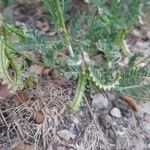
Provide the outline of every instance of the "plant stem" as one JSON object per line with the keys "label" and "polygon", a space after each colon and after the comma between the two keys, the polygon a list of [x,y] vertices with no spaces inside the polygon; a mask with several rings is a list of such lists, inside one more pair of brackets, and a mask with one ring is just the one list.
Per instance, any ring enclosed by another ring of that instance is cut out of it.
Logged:
{"label": "plant stem", "polygon": [[12,47],[6,43],[5,44],[6,46],[15,52],[19,55],[31,61],[36,64],[49,68],[49,66],[41,62],[37,61],[34,59],[23,53],[16,49]]}
{"label": "plant stem", "polygon": [[85,66],[81,64],[80,68],[80,72],[78,81],[75,94],[73,101],[70,105],[71,106],[69,106],[72,111],[76,111],[80,106],[80,104],[83,98],[86,87],[87,74]]}
{"label": "plant stem", "polygon": [[61,28],[62,26],[64,39],[66,45],[67,45],[69,52],[72,57],[74,56],[73,50],[71,45],[69,36],[66,28],[64,19],[63,12],[61,8],[61,6],[59,0],[56,0],[56,3],[58,11],[58,15],[60,18]]}

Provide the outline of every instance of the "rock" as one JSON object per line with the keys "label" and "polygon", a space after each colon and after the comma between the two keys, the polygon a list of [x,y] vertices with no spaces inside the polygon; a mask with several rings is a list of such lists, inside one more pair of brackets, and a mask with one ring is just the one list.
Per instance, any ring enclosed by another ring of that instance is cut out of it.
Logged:
{"label": "rock", "polygon": [[108,107],[108,101],[107,97],[106,97],[100,93],[98,93],[93,96],[92,107],[94,111],[99,111],[100,109],[104,109]]}
{"label": "rock", "polygon": [[[140,50],[147,51],[149,52],[150,42],[148,41],[144,42],[142,41],[138,41],[136,44],[136,48]],[[146,53],[145,52],[145,54],[146,54]]]}
{"label": "rock", "polygon": [[23,23],[19,21],[15,21],[15,25],[18,27],[24,26],[24,23]]}
{"label": "rock", "polygon": [[47,149],[48,150],[53,150],[53,149],[52,145],[49,145]]}
{"label": "rock", "polygon": [[57,149],[55,150],[66,150],[65,146],[57,146]]}
{"label": "rock", "polygon": [[112,92],[108,92],[107,95],[109,100],[111,100],[111,101],[116,99],[116,95],[113,93]]}
{"label": "rock", "polygon": [[[142,128],[149,136],[150,130],[150,112],[149,114],[145,114],[144,112],[144,117],[141,119],[144,119],[142,123]],[[147,111],[148,111],[148,110],[147,109]]]}
{"label": "rock", "polygon": [[73,123],[76,124],[80,123],[79,122],[79,119],[76,117],[73,118]]}
{"label": "rock", "polygon": [[128,142],[126,142],[128,139],[129,138],[124,132],[116,131],[116,148],[117,150],[126,149],[128,145]]}
{"label": "rock", "polygon": [[143,124],[143,128],[145,131],[145,132],[149,134],[150,132],[150,124],[148,122],[144,122]]}
{"label": "rock", "polygon": [[150,142],[147,146],[148,149],[150,149]]}
{"label": "rock", "polygon": [[135,28],[132,32],[133,35],[137,37],[140,37],[141,35],[141,33],[136,29]]}
{"label": "rock", "polygon": [[116,107],[115,106],[112,110],[111,108],[110,114],[115,117],[118,118],[119,118],[123,115],[121,115],[121,111]]}
{"label": "rock", "polygon": [[66,150],[66,147],[65,146],[58,143],[55,143],[49,147],[48,148],[47,150]]}
{"label": "rock", "polygon": [[84,117],[84,115],[83,111],[80,111],[79,113],[81,117]]}
{"label": "rock", "polygon": [[85,3],[89,3],[89,0],[84,0]]}
{"label": "rock", "polygon": [[145,102],[147,103],[142,103],[140,106],[140,111],[145,113],[149,115],[150,115],[150,102]]}
{"label": "rock", "polygon": [[59,131],[58,130],[57,134],[60,138],[66,140],[64,141],[69,141],[71,139],[75,139],[76,135],[74,134],[70,131],[66,129],[63,130]]}
{"label": "rock", "polygon": [[147,34],[148,39],[150,39],[150,31],[148,31]]}

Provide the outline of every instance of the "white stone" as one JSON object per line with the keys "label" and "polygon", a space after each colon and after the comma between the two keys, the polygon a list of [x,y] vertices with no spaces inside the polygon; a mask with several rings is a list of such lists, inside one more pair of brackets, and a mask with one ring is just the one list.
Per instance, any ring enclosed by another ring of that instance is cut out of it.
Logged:
{"label": "white stone", "polygon": [[85,3],[89,3],[89,0],[84,0]]}
{"label": "white stone", "polygon": [[66,140],[64,141],[69,141],[71,139],[75,139],[76,135],[74,134],[70,131],[66,129],[63,130],[59,131],[58,130],[57,134],[60,138]]}
{"label": "white stone", "polygon": [[79,124],[79,119],[75,117],[73,119],[74,124]]}
{"label": "white stone", "polygon": [[111,108],[110,114],[115,117],[118,118],[119,118],[123,115],[121,115],[121,111],[116,107],[115,106],[112,110]]}

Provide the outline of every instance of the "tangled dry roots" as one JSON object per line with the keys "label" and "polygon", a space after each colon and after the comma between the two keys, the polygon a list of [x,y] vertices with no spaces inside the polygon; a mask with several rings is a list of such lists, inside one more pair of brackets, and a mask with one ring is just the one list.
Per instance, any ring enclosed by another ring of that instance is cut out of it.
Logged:
{"label": "tangled dry roots", "polygon": [[101,132],[98,130],[97,129],[94,123],[92,121],[88,126],[85,131],[84,137],[79,141],[80,144],[77,143],[76,145],[77,145],[78,150],[90,150],[101,149],[105,150],[109,148],[110,146],[110,145],[107,141],[103,134],[103,132]]}
{"label": "tangled dry roots", "polygon": [[[14,137],[11,136],[15,134],[15,137],[17,137],[17,141],[20,140],[30,144],[35,145],[35,149],[39,147],[39,146],[43,148],[44,149],[46,149],[48,144],[52,143],[51,142],[55,137],[56,133],[56,129],[59,127],[62,115],[62,114],[66,108],[66,104],[70,101],[72,92],[72,88],[71,84],[67,81],[63,80],[58,80],[57,82],[54,80],[40,78],[38,84],[35,86],[30,87],[26,90],[29,98],[29,100],[17,107],[10,108],[4,112],[8,111],[7,112],[7,118],[3,117],[3,112],[1,112],[2,119],[1,124],[2,122],[3,126],[7,126],[7,135],[9,140],[10,146],[12,146],[14,142]],[[34,118],[34,114],[38,111],[40,111],[43,113],[44,117],[44,121],[40,124],[37,123]]]}

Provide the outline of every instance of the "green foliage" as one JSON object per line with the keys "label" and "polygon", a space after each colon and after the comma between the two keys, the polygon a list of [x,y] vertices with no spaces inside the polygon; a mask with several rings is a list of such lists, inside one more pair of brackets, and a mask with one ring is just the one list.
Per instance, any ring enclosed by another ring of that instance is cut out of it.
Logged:
{"label": "green foliage", "polygon": [[72,56],[73,58],[74,54],[71,44],[70,39],[68,32],[66,28],[64,16],[64,4],[69,0],[63,1],[65,0],[54,0],[56,1],[50,0],[44,0],[44,3],[51,15],[52,19],[56,26],[57,26],[62,29],[63,36],[65,45],[66,45],[68,49],[71,56]]}
{"label": "green foliage", "polygon": [[141,82],[143,78],[148,77],[150,76],[150,74],[148,70],[143,68],[129,68],[122,70],[121,76],[121,80],[119,85],[120,87],[124,87],[129,86],[141,84],[139,83]]}
{"label": "green foliage", "polygon": [[78,82],[77,88],[74,99],[70,106],[71,109],[73,110],[77,110],[78,107],[79,109],[80,103],[84,95],[85,87],[87,85],[87,81],[92,82],[100,89],[106,90],[110,90],[115,88],[119,83],[120,77],[120,72],[114,72],[113,78],[111,78],[111,81],[107,80],[107,82],[102,80],[99,75],[97,71],[93,66],[92,68],[92,64],[87,53],[85,52],[83,52],[81,57],[80,64],[80,74]]}
{"label": "green foliage", "polygon": [[60,50],[64,48],[63,42],[59,41],[60,40],[53,42],[49,42],[49,41],[48,37],[43,36],[38,33],[35,29],[29,29],[31,28],[27,29],[26,37],[22,42],[18,43],[14,43],[13,46],[15,48],[20,50],[21,51],[26,51],[30,50],[35,49],[42,55],[42,59],[41,61],[45,64],[46,64],[47,67],[54,67],[56,62],[56,51],[60,49]]}
{"label": "green foliage", "polygon": [[16,0],[0,0],[0,5],[5,5],[3,6],[7,7],[16,3],[18,1]]}
{"label": "green foliage", "polygon": [[61,13],[63,13],[61,15],[65,16],[65,13],[70,9],[71,5],[71,0],[60,0],[58,1],[61,7],[61,8],[58,7],[58,3],[56,1],[50,0],[43,0],[44,2],[44,4],[46,8],[50,13],[52,21],[58,26],[61,26],[62,22],[61,21],[60,13],[58,9],[61,9]]}
{"label": "green foliage", "polygon": [[131,56],[128,63],[129,68],[130,67],[134,67],[136,60],[139,60],[137,59],[143,56],[143,54],[138,52],[138,53],[133,54],[132,58]]}
{"label": "green foliage", "polygon": [[[20,68],[22,67],[14,60],[15,59],[11,57],[10,53],[4,43],[4,41],[5,40],[1,39],[0,44],[0,61],[1,59],[0,64],[0,75],[3,80],[2,84],[7,84],[9,89],[10,89],[12,93],[16,91],[17,90],[21,89],[25,86],[24,85],[22,77],[22,72]],[[11,66],[12,67],[14,71],[14,75],[13,78],[10,76],[8,70],[9,66]]]}
{"label": "green foliage", "polygon": [[90,15],[87,19],[88,25],[88,32],[86,38],[90,39],[91,40],[97,45],[99,50],[105,52],[107,58],[111,60],[113,59],[113,53],[116,52],[116,53],[121,50],[124,54],[128,54],[129,50],[126,44],[125,39],[126,34],[128,33],[138,18],[140,13],[139,9],[140,3],[141,5],[142,0],[125,0],[127,1],[122,0],[118,1],[118,0],[107,1],[103,0],[99,1],[96,0],[95,3],[93,0],[93,6],[96,10],[93,15],[95,17],[91,17],[91,13]]}
{"label": "green foliage", "polygon": [[115,86],[119,84],[120,76],[120,72],[114,72],[114,77],[111,82],[110,80],[108,83],[104,83],[103,80],[101,80],[98,74],[94,68],[92,69],[89,67],[88,71],[89,69],[89,75],[91,79],[95,84],[98,88],[99,86],[99,89],[110,90],[113,88],[117,87]]}
{"label": "green foliage", "polygon": [[70,22],[70,33],[71,37],[75,39],[75,38],[79,38],[78,37],[79,32],[81,32],[80,27],[81,29],[81,25],[82,17],[80,12],[77,12],[75,16],[74,16]]}
{"label": "green foliage", "polygon": [[[22,34],[22,30],[21,32],[13,27],[10,26],[5,24],[2,17],[0,19],[1,24],[0,27],[0,35],[1,33],[0,40],[0,72],[0,76],[3,80],[3,84],[7,84],[9,89],[12,91],[10,92],[15,92],[16,90],[21,89],[24,87],[22,75],[21,64],[18,64],[16,60],[13,57],[11,53],[11,50],[6,46],[7,42],[11,41],[14,37],[15,34],[16,38],[15,41],[20,41]],[[12,68],[12,72],[11,74],[9,70],[10,66]]]}
{"label": "green foliage", "polygon": [[[101,62],[94,61],[94,63],[89,65],[88,70],[89,82],[93,81],[98,88],[104,90],[104,91],[112,89],[119,94],[128,95],[137,99],[143,98],[148,94],[145,94],[150,86],[150,84],[142,84],[143,80],[149,76],[147,69],[139,68],[133,68],[138,58],[142,57],[142,54],[140,53],[131,54],[129,49],[126,43],[125,38],[128,33],[132,28],[135,22],[138,18],[140,14],[140,10],[139,7],[143,0],[129,0],[125,1],[121,0],[104,1],[104,0],[99,1],[95,0],[96,1],[92,1],[93,7],[92,12],[90,12],[90,15],[84,18],[87,23],[88,27],[81,36],[75,37],[79,43],[77,44],[81,51],[85,50],[90,54],[94,53],[95,49],[96,49],[104,54],[104,56]],[[129,60],[129,62],[125,68],[119,68],[116,62],[120,57],[122,53],[127,56],[132,55]],[[81,94],[83,97],[83,93],[80,93],[77,85],[77,92],[80,98],[73,101],[74,104],[78,104],[81,100]],[[77,23],[73,26],[76,27],[80,23]],[[80,28],[79,32],[82,32],[82,28]],[[88,52],[87,49],[91,49]],[[138,94],[137,90],[140,90]],[[143,93],[141,95],[139,93]]]}
{"label": "green foliage", "polygon": [[[149,100],[149,96],[150,82],[149,83],[148,79],[146,83],[146,78],[149,78],[150,76],[150,71],[149,73],[148,69],[144,68],[127,68],[123,70],[122,70],[121,74],[121,78],[119,86],[116,87],[116,91],[123,95],[126,95],[137,99],[148,100]],[[145,80],[145,83],[144,81]]]}
{"label": "green foliage", "polygon": [[[28,68],[23,69],[16,63],[15,56],[20,56],[25,63],[28,60],[46,67],[59,68],[61,74],[68,79],[72,78],[75,79],[79,78],[78,80],[77,87],[74,99],[70,106],[73,111],[78,109],[86,90],[87,86],[92,90],[94,86],[105,91],[112,90],[116,92],[120,95],[127,95],[137,99],[148,100],[148,96],[150,85],[149,83],[144,83],[146,79],[150,76],[148,69],[144,68],[139,68],[136,62],[143,55],[140,53],[131,54],[125,40],[126,36],[132,29],[141,12],[140,5],[142,4],[142,0],[114,0],[110,1],[106,0],[93,0],[89,5],[91,8],[87,14],[78,11],[70,22],[68,28],[66,28],[65,19],[65,15],[71,7],[71,0],[43,0],[44,4],[49,12],[51,19],[57,28],[58,30],[58,35],[63,35],[57,37],[58,41],[51,41],[46,37],[39,34],[36,30],[25,27],[22,30],[18,29],[11,25],[0,22],[1,44],[0,55],[1,59],[0,64],[0,74],[4,83],[8,84],[12,91],[14,92],[18,89],[22,89],[27,82],[26,77],[28,75],[28,81],[33,78],[28,73]],[[39,62],[30,58],[21,52],[28,50],[36,49],[41,54],[42,58]],[[56,54],[58,50],[66,50],[66,47],[69,53],[64,60],[57,59]],[[119,60],[126,56],[130,59],[126,66],[122,67],[117,64]],[[101,55],[101,59],[94,59],[93,55]],[[9,71],[10,69],[14,71],[14,75],[10,77]],[[74,52],[72,49],[73,46]]]}
{"label": "green foliage", "polygon": [[[16,43],[20,43],[25,40],[25,35],[24,31],[20,30],[13,26],[5,23],[2,17],[0,19],[0,42],[0,76],[3,80],[2,84],[7,84],[9,89],[12,93],[14,93],[18,90],[20,90],[24,88],[27,85],[31,84],[34,78],[36,77],[31,73],[30,73],[27,67],[26,62],[22,59],[17,57],[19,53],[19,55],[24,56],[22,57],[30,59],[19,51],[14,48],[16,47],[12,47],[10,46]],[[35,62],[34,59],[33,61]],[[19,64],[18,62],[19,60]]]}

